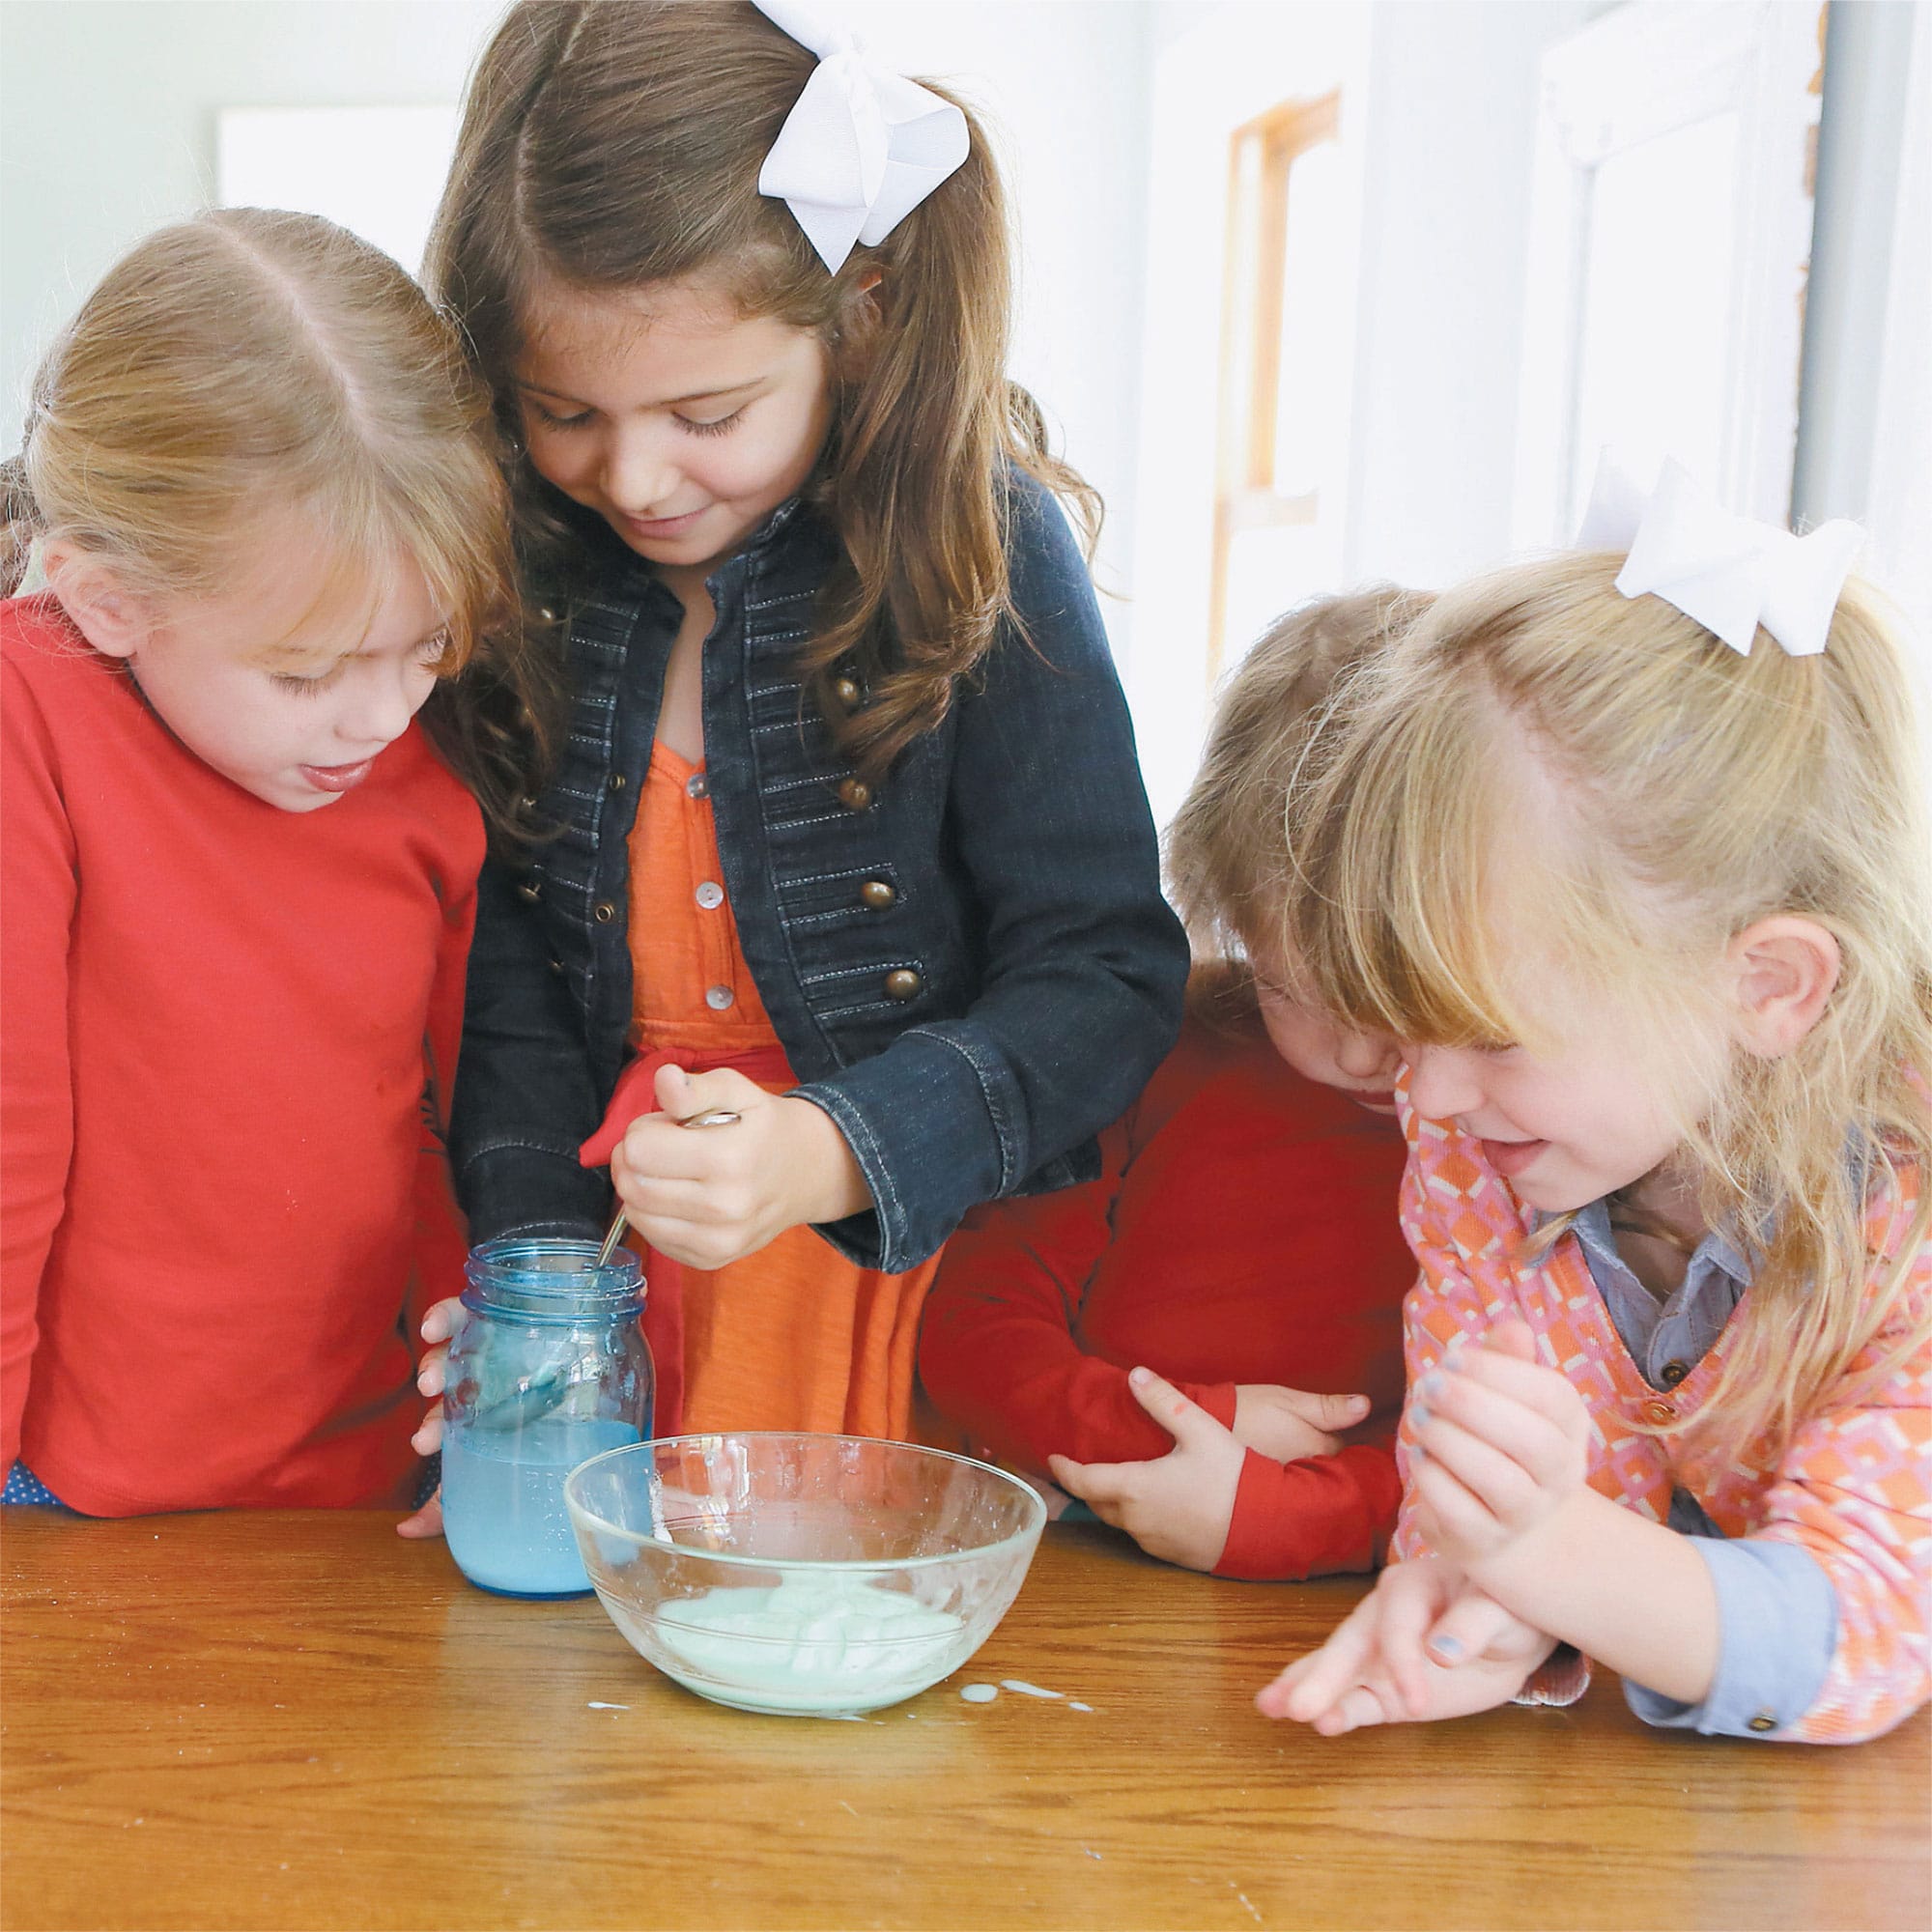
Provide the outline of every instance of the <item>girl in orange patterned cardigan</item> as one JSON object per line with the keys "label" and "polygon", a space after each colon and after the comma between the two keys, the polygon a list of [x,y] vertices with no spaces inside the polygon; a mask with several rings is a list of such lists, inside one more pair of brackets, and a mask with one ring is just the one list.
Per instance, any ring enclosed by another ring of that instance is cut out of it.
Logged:
{"label": "girl in orange patterned cardigan", "polygon": [[1746,621],[1732,647],[1660,595],[1617,586],[1622,556],[1581,554],[1517,569],[1452,592],[1361,676],[1332,717],[1289,814],[1299,889],[1285,909],[1283,941],[1330,1012],[1405,1042],[1406,1232],[1423,1269],[1405,1310],[1409,1394],[1399,1445],[1406,1490],[1393,1564],[1349,1621],[1262,1692],[1261,1709],[1326,1732],[1576,1696],[1591,1657],[1622,1674],[1633,1708],[1650,1723],[1781,1739],[1848,1743],[1885,1732],[1926,1700],[1932,1561],[1932,862],[1903,656],[1872,594],[1833,575],[1816,606],[1823,653],[1797,655]]}

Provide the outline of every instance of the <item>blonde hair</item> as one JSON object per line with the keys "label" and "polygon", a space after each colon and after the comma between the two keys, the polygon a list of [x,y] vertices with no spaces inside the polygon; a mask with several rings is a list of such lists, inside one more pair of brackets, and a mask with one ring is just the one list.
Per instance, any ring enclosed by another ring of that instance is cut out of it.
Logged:
{"label": "blonde hair", "polygon": [[8,475],[9,588],[17,581],[26,537],[60,537],[107,567],[130,589],[173,600],[215,595],[245,554],[293,511],[329,551],[324,596],[362,594],[403,556],[420,568],[447,629],[440,684],[424,722],[452,766],[477,793],[497,831],[510,831],[541,757],[543,690],[522,646],[503,489],[486,392],[469,368],[455,333],[389,257],[319,216],[226,208],[156,232],[131,248],[99,282],[44,360],[33,385],[23,453]]}
{"label": "blonde hair", "polygon": [[[1092,539],[1099,520],[1098,496],[1052,453],[1035,399],[1006,377],[1010,328],[1010,239],[1003,190],[984,131],[963,102],[971,136],[967,160],[876,246],[857,246],[839,271],[829,273],[783,203],[757,191],[761,163],[815,67],[815,56],[743,0],[523,0],[508,13],[471,77],[455,161],[429,246],[427,280],[452,308],[497,400],[499,425],[513,447],[521,440],[515,372],[532,301],[547,291],[619,297],[664,284],[714,278],[745,317],[771,317],[819,336],[833,364],[834,421],[810,494],[840,541],[798,664],[838,747],[867,776],[878,777],[912,740],[942,723],[956,689],[1014,617],[1006,554],[1010,467],[1028,470],[1068,500]],[[566,580],[609,532],[544,481],[521,452],[512,469],[521,557],[538,582]],[[838,698],[848,679],[866,690],[863,706]]]}
{"label": "blonde hair", "polygon": [[[1324,734],[1289,801],[1288,840],[1299,889],[1285,898],[1284,928],[1319,1000],[1338,1016],[1418,1044],[1548,1043],[1550,985],[1533,984],[1532,960],[1576,993],[1634,1018],[1633,1054],[1702,1072],[1704,1091],[1681,1123],[1706,1223],[1733,1233],[1752,1264],[1752,1293],[1714,1395],[1688,1430],[1735,1454],[1763,1443],[1777,1455],[1802,1418],[1889,1320],[1912,1255],[1932,1222],[1932,871],[1906,668],[1879,599],[1855,581],[1841,596],[1824,655],[1793,659],[1763,634],[1746,658],[1654,596],[1624,599],[1611,584],[1622,558],[1575,554],[1500,573],[1452,591],[1355,681],[1349,716]],[[1812,919],[1838,942],[1841,973],[1821,1017],[1795,1050],[1768,1060],[1724,1039],[1717,968],[1731,936],[1776,913]],[[1879,1293],[1868,1295],[1867,1203],[1905,1166],[1917,1167],[1920,1197],[1910,1231],[1886,1230]],[[1528,1262],[1569,1225],[1564,1216],[1524,1254]],[[1888,1352],[1884,1374],[1919,1339]]]}
{"label": "blonde hair", "polygon": [[1200,956],[1236,958],[1278,939],[1281,910],[1291,875],[1285,822],[1286,799],[1320,725],[1360,666],[1429,608],[1429,594],[1381,585],[1362,592],[1318,598],[1274,620],[1221,686],[1201,765],[1165,838],[1170,890]]}

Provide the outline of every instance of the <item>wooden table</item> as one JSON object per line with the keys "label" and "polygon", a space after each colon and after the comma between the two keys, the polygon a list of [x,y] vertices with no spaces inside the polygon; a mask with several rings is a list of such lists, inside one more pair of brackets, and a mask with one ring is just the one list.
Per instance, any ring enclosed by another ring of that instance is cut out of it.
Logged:
{"label": "wooden table", "polygon": [[[1359,1581],[1279,1588],[1223,1582],[1159,1567],[1098,1529],[1051,1528],[1018,1604],[959,1677],[867,1722],[752,1717],[711,1706],[663,1680],[625,1645],[593,1599],[543,1605],[492,1598],[465,1585],[440,1545],[404,1545],[385,1517],[360,1514],[213,1515],[92,1523],[13,1509],[4,1518],[4,1829],[0,1920],[14,1932],[59,1927],[1925,1927],[1932,1899],[1927,1715],[1879,1743],[1843,1750],[1655,1735],[1631,1719],[1612,1681],[1570,1712],[1506,1711],[1453,1725],[1376,1730],[1334,1742],[1261,1719],[1248,1700],[1278,1663],[1319,1638],[1361,1591]],[[967,1704],[959,1685],[1012,1678],[1065,1693]]]}

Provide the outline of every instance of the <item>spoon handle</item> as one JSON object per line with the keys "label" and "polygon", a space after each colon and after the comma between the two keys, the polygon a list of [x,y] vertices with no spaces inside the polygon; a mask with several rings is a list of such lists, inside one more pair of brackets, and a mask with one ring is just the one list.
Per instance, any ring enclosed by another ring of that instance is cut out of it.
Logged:
{"label": "spoon handle", "polygon": [[[607,1266],[629,1227],[626,1211],[619,1208],[612,1220],[596,1257],[594,1265],[599,1268]],[[741,1118],[740,1114],[732,1110],[711,1109],[684,1120],[679,1123],[686,1128],[705,1128],[720,1127],[737,1123]]]}

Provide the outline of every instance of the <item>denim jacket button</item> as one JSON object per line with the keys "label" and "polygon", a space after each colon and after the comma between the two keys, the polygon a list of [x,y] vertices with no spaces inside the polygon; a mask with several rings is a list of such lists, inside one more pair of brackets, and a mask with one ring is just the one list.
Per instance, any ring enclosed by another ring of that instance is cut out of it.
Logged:
{"label": "denim jacket button", "polygon": [[923,981],[919,973],[906,969],[895,969],[885,976],[884,988],[888,997],[895,1002],[906,1003],[916,997],[922,989]]}
{"label": "denim jacket button", "polygon": [[537,902],[541,897],[540,888],[533,881],[524,881],[517,886],[518,895],[527,902]]}
{"label": "denim jacket button", "polygon": [[849,677],[839,677],[834,684],[833,691],[838,702],[848,712],[856,710],[861,702],[862,693],[858,683]]}
{"label": "denim jacket button", "polygon": [[593,908],[593,918],[599,923],[611,923],[616,916],[616,906],[611,901],[598,901]]}
{"label": "denim jacket button", "polygon": [[735,995],[729,985],[716,984],[707,989],[705,996],[707,1006],[714,1010],[725,1010],[735,1003]]}
{"label": "denim jacket button", "polygon": [[612,771],[607,781],[607,787],[610,792],[616,793],[624,789],[627,781],[625,774],[619,771]]}
{"label": "denim jacket button", "polygon": [[855,778],[848,778],[838,786],[838,797],[852,811],[862,811],[867,810],[872,802],[873,795],[871,787],[862,780]]}
{"label": "denim jacket button", "polygon": [[889,882],[879,879],[868,879],[862,884],[859,895],[863,905],[873,910],[884,910],[895,903],[896,892]]}
{"label": "denim jacket button", "polygon": [[554,975],[559,977],[563,976],[565,969],[561,959],[553,957],[549,963],[550,971]]}

